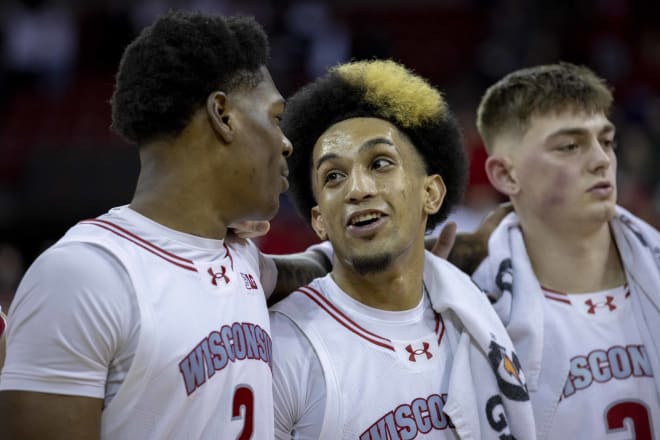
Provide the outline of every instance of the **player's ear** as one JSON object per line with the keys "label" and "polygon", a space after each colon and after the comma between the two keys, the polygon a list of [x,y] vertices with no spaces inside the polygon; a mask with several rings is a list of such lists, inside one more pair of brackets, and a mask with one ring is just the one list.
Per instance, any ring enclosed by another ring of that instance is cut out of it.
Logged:
{"label": "player's ear", "polygon": [[511,197],[519,192],[520,188],[512,162],[509,157],[502,155],[492,155],[486,160],[485,167],[488,178],[493,187],[500,192]]}
{"label": "player's ear", "polygon": [[428,215],[436,214],[442,205],[446,192],[446,187],[442,178],[440,175],[435,174],[427,176],[426,175],[424,187],[424,212]]}
{"label": "player's ear", "polygon": [[321,240],[327,240],[328,238],[324,221],[323,217],[319,210],[318,206],[314,206],[311,210],[311,225],[313,229]]}
{"label": "player's ear", "polygon": [[224,141],[228,143],[232,141],[234,137],[234,129],[232,121],[230,117],[229,107],[228,103],[229,99],[225,93],[221,91],[214,91],[207,97],[206,108],[210,122],[214,130]]}

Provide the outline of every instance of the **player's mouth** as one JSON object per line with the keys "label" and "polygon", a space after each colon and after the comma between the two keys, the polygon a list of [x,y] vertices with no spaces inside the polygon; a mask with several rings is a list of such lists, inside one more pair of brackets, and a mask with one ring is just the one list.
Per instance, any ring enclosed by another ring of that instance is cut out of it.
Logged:
{"label": "player's mouth", "polygon": [[284,167],[286,168],[282,169],[280,177],[281,177],[283,187],[282,192],[286,192],[288,190],[289,186],[288,176],[289,174],[288,167]]}
{"label": "player's mouth", "polygon": [[590,187],[588,191],[593,194],[600,198],[606,198],[612,195],[614,191],[614,186],[610,182],[606,181],[601,181]]}
{"label": "player's mouth", "polygon": [[381,211],[373,210],[367,210],[354,213],[349,216],[347,223],[347,229],[350,234],[354,236],[361,237],[372,235],[386,223],[388,216]]}

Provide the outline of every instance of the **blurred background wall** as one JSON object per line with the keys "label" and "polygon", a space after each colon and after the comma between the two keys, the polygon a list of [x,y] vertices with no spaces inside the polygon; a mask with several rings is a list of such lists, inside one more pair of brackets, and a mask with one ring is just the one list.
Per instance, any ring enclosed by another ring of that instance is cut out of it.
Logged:
{"label": "blurred background wall", "polygon": [[[251,14],[268,30],[272,49],[271,72],[284,97],[334,64],[351,59],[388,57],[404,63],[443,89],[463,128],[471,161],[469,187],[463,204],[453,216],[461,230],[472,230],[491,207],[502,200],[489,185],[483,169],[485,153],[475,129],[475,111],[480,97],[487,87],[512,69],[563,60],[587,65],[614,85],[616,107],[612,117],[618,129],[619,202],[658,228],[660,224],[660,19],[657,1],[623,0],[434,0],[327,0],[148,0],[142,1],[2,0],[0,10],[0,303],[5,309],[22,274],[32,260],[79,219],[96,216],[130,200],[139,167],[137,151],[109,130],[113,78],[124,46],[157,15],[172,8],[227,14]],[[274,253],[298,251],[317,240],[283,195],[281,213],[273,220],[271,233],[259,242],[264,251]]]}

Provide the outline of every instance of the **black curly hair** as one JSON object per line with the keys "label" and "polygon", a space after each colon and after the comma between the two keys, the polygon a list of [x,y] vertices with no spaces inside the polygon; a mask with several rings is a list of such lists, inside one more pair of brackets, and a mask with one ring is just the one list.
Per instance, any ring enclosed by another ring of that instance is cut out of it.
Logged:
{"label": "black curly hair", "polygon": [[462,200],[467,174],[467,161],[460,131],[439,91],[401,65],[389,60],[374,60],[347,63],[333,68],[324,76],[302,88],[288,99],[282,122],[283,130],[294,146],[294,154],[288,158],[290,171],[290,187],[289,194],[301,215],[311,221],[311,208],[316,205],[311,182],[313,148],[319,137],[331,126],[340,121],[356,117],[374,117],[388,121],[407,135],[422,157],[428,174],[439,174],[444,180],[447,190],[444,201],[439,211],[428,218],[426,228],[430,229],[446,218],[456,204]]}
{"label": "black curly hair", "polygon": [[268,63],[269,49],[267,38],[261,26],[251,17],[223,17],[178,11],[166,14],[144,29],[136,39],[128,45],[121,59],[112,100],[112,128],[126,140],[139,145],[166,137],[178,135],[188,122],[196,110],[205,104],[207,97],[215,90],[221,90],[227,93],[240,87],[254,87],[262,80],[260,68]]}

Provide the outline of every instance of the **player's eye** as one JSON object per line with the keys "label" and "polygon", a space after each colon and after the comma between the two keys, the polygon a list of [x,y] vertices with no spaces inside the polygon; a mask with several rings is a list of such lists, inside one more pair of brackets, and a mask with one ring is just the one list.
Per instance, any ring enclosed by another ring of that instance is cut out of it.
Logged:
{"label": "player's eye", "polygon": [[329,172],[325,174],[324,180],[324,184],[333,184],[338,182],[343,179],[343,174],[337,171],[329,171]]}
{"label": "player's eye", "polygon": [[385,158],[378,158],[372,162],[372,168],[377,170],[385,168],[393,164],[394,163],[390,160]]}
{"label": "player's eye", "polygon": [[559,151],[568,152],[574,151],[575,150],[579,148],[579,145],[576,143],[569,143],[571,144],[566,144],[562,145],[557,148]]}
{"label": "player's eye", "polygon": [[604,139],[606,140],[602,140],[601,143],[605,148],[613,150],[616,150],[618,145],[617,146],[617,141],[614,139]]}

